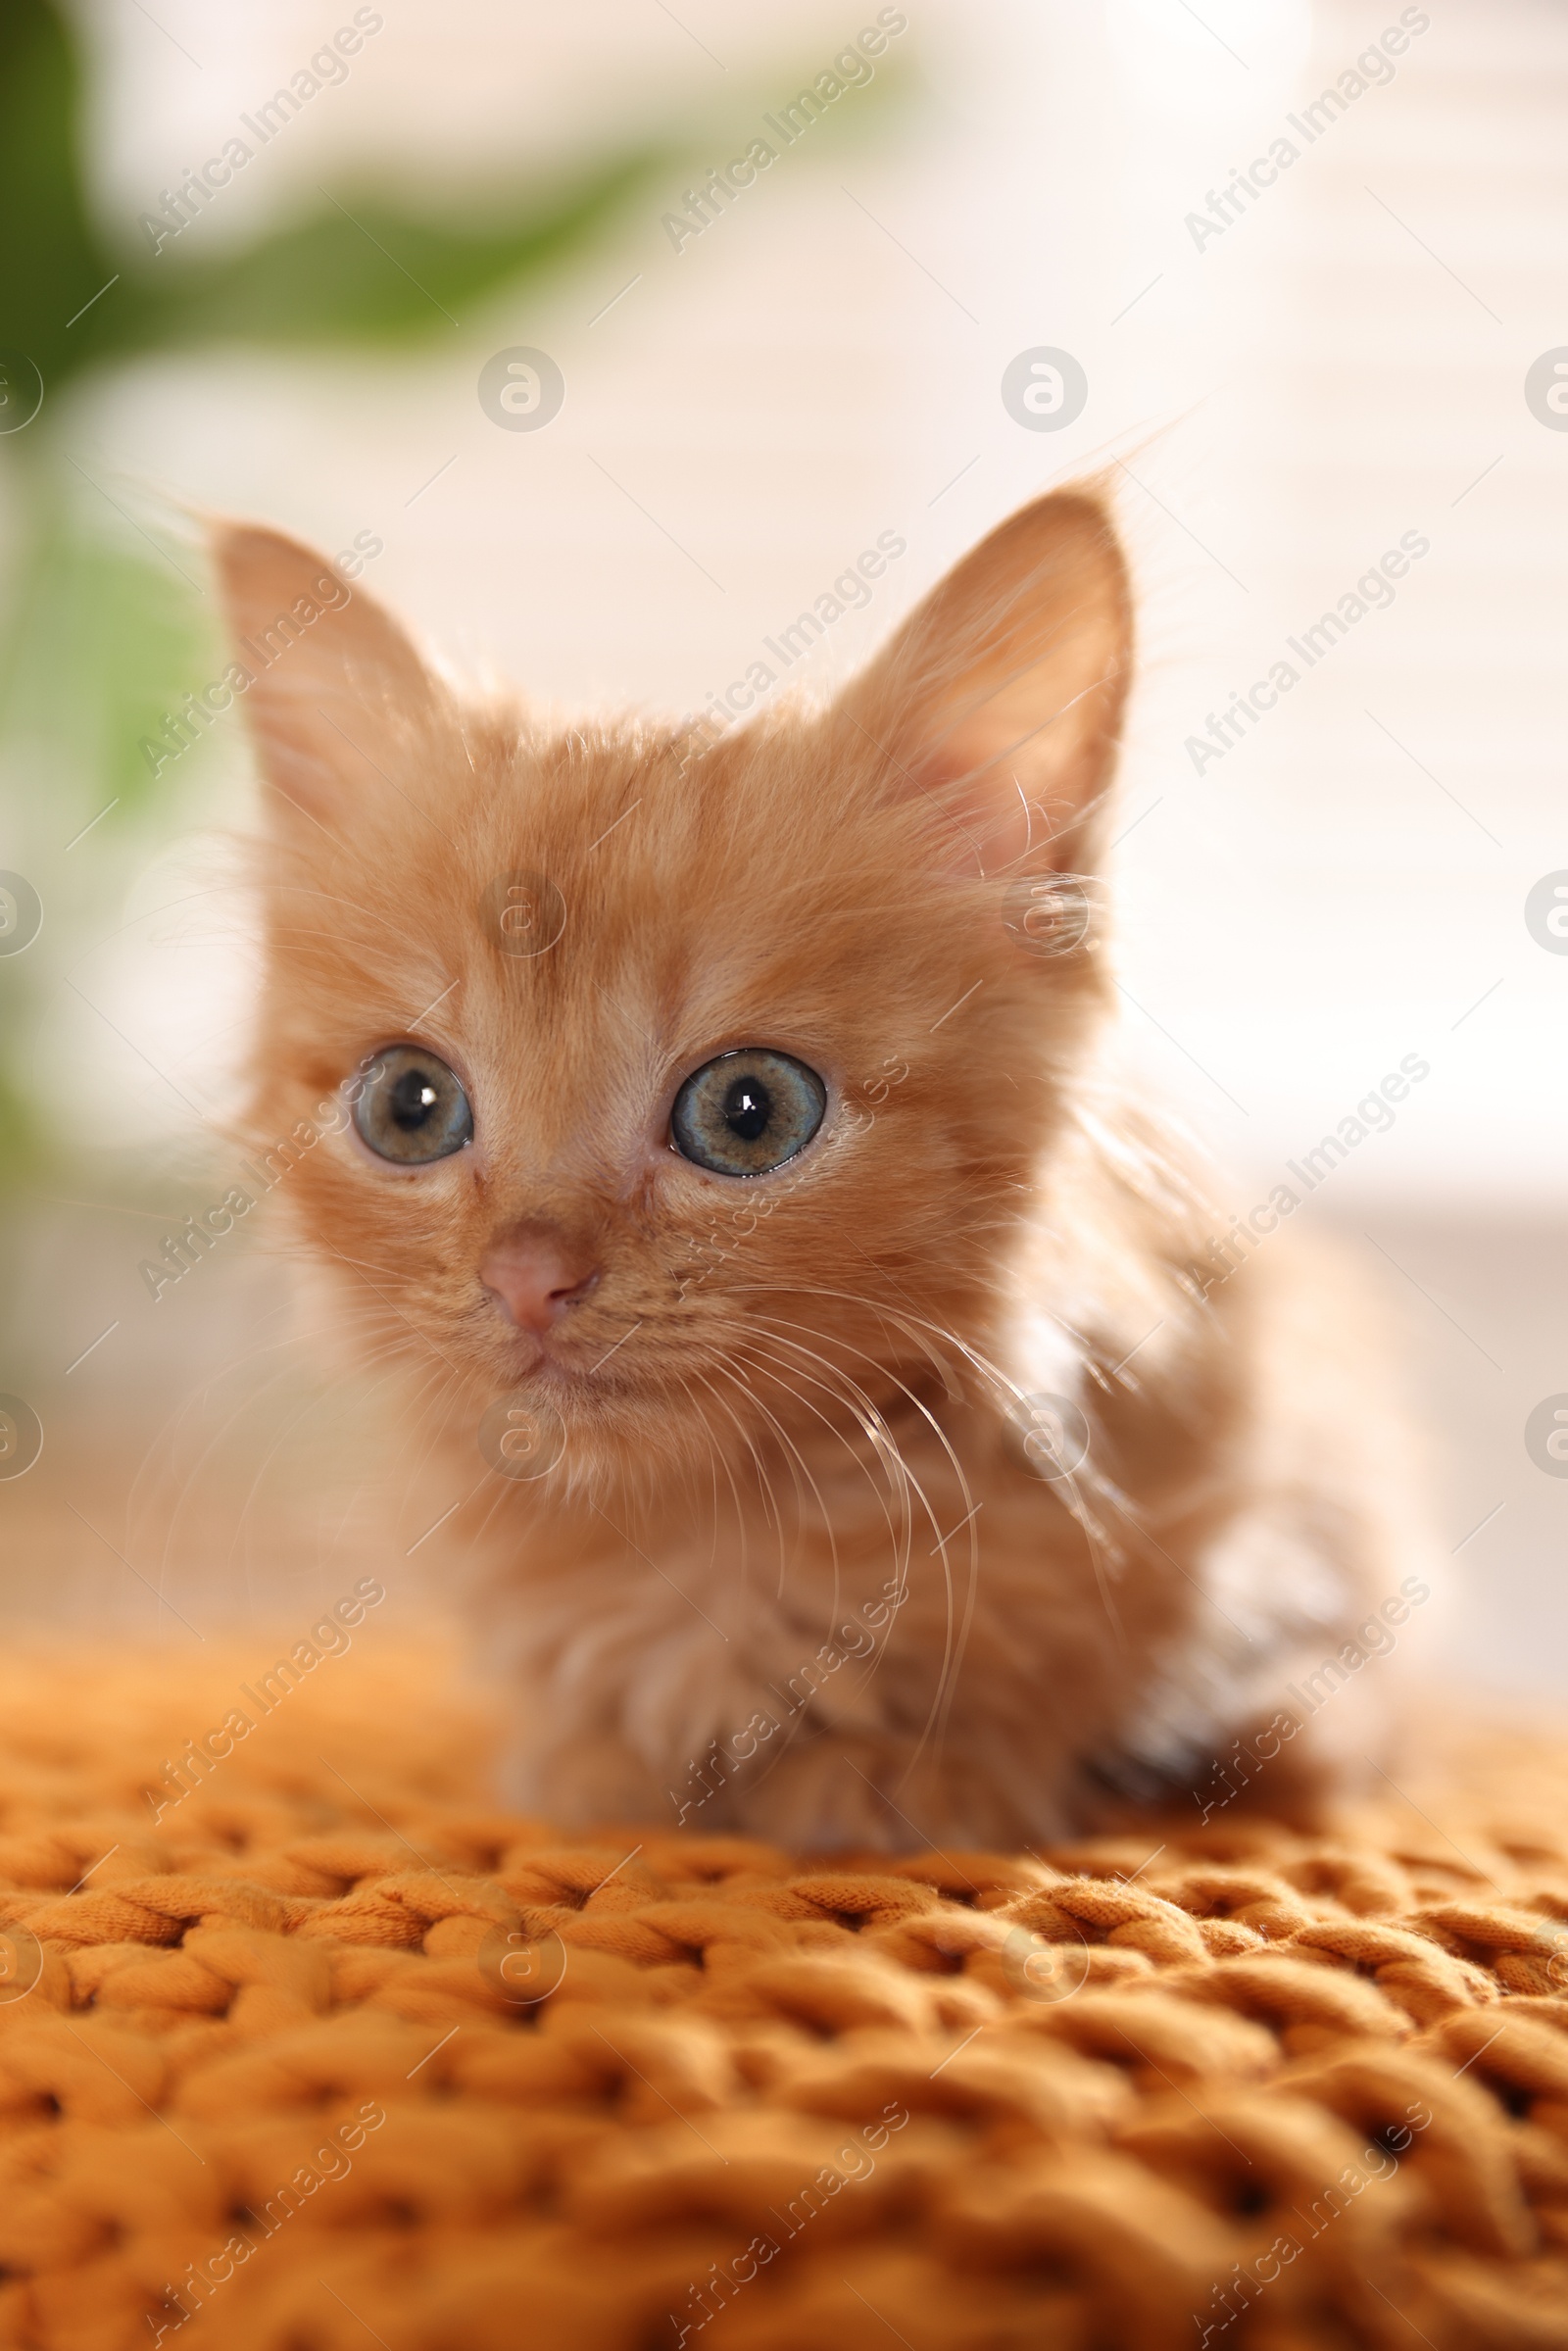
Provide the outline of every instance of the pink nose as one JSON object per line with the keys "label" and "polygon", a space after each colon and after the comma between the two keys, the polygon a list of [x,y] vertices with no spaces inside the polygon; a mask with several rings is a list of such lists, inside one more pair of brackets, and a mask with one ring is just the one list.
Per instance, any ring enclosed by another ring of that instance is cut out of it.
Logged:
{"label": "pink nose", "polygon": [[497,1298],[512,1324],[544,1337],[598,1285],[599,1268],[557,1234],[516,1233],[494,1245],[479,1266],[479,1280]]}

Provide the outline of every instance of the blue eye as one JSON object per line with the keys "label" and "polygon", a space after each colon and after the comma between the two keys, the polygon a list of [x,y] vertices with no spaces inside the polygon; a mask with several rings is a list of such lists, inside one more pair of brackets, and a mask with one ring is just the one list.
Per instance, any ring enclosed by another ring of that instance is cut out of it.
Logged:
{"label": "blue eye", "polygon": [[424,1049],[403,1046],[386,1049],[373,1060],[353,1110],[356,1129],[373,1151],[392,1162],[411,1165],[425,1164],[454,1153],[473,1138],[473,1118],[466,1092],[451,1068]]}
{"label": "blue eye", "polygon": [[740,1177],[768,1173],[803,1150],[819,1128],[826,1108],[826,1090],[818,1074],[791,1056],[766,1049],[743,1049],[717,1056],[688,1077],[677,1095],[671,1117],[672,1142],[684,1156],[711,1172]]}

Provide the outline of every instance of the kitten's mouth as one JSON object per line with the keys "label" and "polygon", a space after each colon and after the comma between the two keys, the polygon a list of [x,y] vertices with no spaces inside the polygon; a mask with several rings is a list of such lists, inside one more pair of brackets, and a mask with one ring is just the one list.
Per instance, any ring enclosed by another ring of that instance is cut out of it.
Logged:
{"label": "kitten's mouth", "polygon": [[547,1338],[519,1329],[508,1333],[508,1362],[518,1383],[536,1381],[581,1395],[601,1392],[600,1373],[621,1349],[637,1325],[633,1325],[604,1344],[554,1334]]}

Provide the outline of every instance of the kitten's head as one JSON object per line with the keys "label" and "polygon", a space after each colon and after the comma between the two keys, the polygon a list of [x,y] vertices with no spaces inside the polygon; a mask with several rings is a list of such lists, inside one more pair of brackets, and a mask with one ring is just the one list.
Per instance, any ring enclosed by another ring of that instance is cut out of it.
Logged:
{"label": "kitten's head", "polygon": [[926,1376],[932,1351],[985,1350],[1006,1302],[1010,1238],[1068,1104],[1071,1080],[1105,987],[1088,900],[1131,657],[1125,568],[1097,495],[1077,490],[1044,498],[996,530],[918,609],[865,672],[824,710],[779,709],[713,742],[684,727],[623,722],[560,731],[455,691],[373,601],[306,548],[257,527],[224,526],[215,542],[266,784],[268,975],[256,1071],[254,1133],[294,1159],[285,1186],[309,1239],[356,1294],[374,1341],[435,1376],[472,1421],[510,1396],[562,1422],[579,1459],[684,1444],[697,1406],[710,1429],[749,1429],[862,1392],[872,1404]]}

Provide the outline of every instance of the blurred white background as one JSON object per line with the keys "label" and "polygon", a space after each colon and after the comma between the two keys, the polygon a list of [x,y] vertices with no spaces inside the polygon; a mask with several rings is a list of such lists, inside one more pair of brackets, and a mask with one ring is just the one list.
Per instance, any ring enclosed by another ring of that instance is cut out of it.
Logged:
{"label": "blurred white background", "polygon": [[[911,0],[876,73],[679,252],[661,223],[690,179],[634,201],[546,284],[452,318],[415,358],[281,359],[243,348],[129,367],[78,393],[78,446],[97,482],[264,515],[334,549],[368,528],[386,544],[367,578],[462,664],[496,667],[554,702],[700,707],[884,530],[907,540],[868,609],[837,622],[798,673],[827,686],[989,525],[1053,481],[1108,468],[1143,584],[1144,669],[1125,760],[1119,952],[1130,1032],[1150,1080],[1212,1141],[1245,1208],[1409,1053],[1432,1064],[1392,1129],[1360,1144],[1310,1205],[1354,1235],[1400,1320],[1433,1443],[1433,1518],[1465,1576],[1446,1633],[1448,1658],[1494,1685],[1568,1692],[1567,1484],[1538,1470],[1522,1441],[1529,1409],[1568,1383],[1563,1196],[1567,962],[1526,930],[1526,894],[1568,860],[1563,750],[1568,440],[1526,406],[1526,370],[1567,337],[1568,18],[1548,0],[1436,0],[1430,9],[1329,0]],[[478,203],[501,181],[561,182],[614,145],[677,119],[720,165],[877,13],[824,0],[609,0],[574,13],[500,0],[384,1],[384,27],[185,234],[220,244],[331,189],[418,187]],[[95,198],[106,232],[133,250],[139,215],[307,59],[339,21],[315,0],[248,12],[159,0],[93,10]],[[244,1018],[248,965],[230,920],[164,913],[206,849],[182,843],[126,876],[125,927],[93,959],[93,996],[199,1103],[217,1105]],[[95,1129],[152,1142],[176,1179],[198,1128],[79,1003],[61,1000],[44,1070]],[[1244,741],[1197,771],[1187,743],[1409,533],[1430,550]],[[499,431],[475,394],[483,362],[511,344],[544,348],[564,372],[565,406],[545,431]],[[1060,431],[1024,430],[1000,397],[1007,362],[1036,345],[1070,351],[1089,379],[1083,414]],[[104,1295],[126,1327],[75,1383],[109,1411],[154,1333],[122,1243],[102,1245]],[[197,1365],[273,1278],[254,1264],[216,1281],[159,1359]],[[1191,222],[1282,136],[1298,157],[1219,232]],[[237,730],[209,766],[214,826],[244,820],[249,771]],[[1367,83],[1308,140],[1300,112],[1346,76]],[[62,1241],[39,1254],[20,1319],[45,1315]]]}

